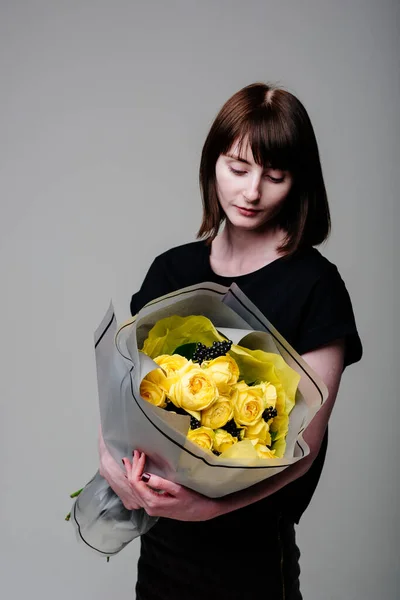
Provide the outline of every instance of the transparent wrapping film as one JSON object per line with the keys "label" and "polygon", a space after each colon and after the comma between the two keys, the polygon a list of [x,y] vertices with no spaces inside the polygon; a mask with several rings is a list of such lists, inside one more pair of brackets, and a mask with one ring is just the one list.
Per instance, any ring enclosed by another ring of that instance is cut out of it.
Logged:
{"label": "transparent wrapping film", "polygon": [[98,472],[79,494],[73,505],[70,519],[75,528],[78,539],[97,552],[106,557],[114,555],[124,548],[129,542],[148,531],[158,518],[148,516],[144,509],[132,511],[125,508],[119,498],[109,486],[106,480]]}

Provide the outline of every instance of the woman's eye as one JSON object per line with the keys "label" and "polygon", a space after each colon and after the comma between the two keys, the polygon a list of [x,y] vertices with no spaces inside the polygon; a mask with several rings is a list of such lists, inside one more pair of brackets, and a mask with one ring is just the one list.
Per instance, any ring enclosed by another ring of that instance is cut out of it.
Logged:
{"label": "woman's eye", "polygon": [[271,176],[267,175],[268,178],[274,183],[279,183],[283,182],[284,178],[274,178]]}
{"label": "woman's eye", "polygon": [[229,167],[230,171],[236,175],[239,175],[240,176],[245,174],[247,172],[245,171],[239,170],[232,168],[234,167]]}
{"label": "woman's eye", "polygon": [[[247,171],[236,169],[230,166],[229,165],[229,170],[234,174],[238,176],[242,176],[246,174],[248,172]],[[284,178],[275,178],[267,174],[266,172],[265,177],[274,183],[278,184],[279,183],[283,182]]]}

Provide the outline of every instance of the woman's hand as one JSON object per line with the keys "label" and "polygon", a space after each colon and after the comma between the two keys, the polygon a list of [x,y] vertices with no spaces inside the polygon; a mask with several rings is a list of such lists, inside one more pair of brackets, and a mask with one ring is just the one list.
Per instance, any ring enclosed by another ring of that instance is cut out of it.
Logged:
{"label": "woman's hand", "polygon": [[121,467],[117,464],[106,448],[102,434],[100,429],[98,440],[100,463],[99,473],[108,483],[112,489],[119,497],[125,507],[130,510],[138,509],[142,507],[137,497]]}
{"label": "woman's hand", "polygon": [[132,465],[127,457],[123,459],[126,470],[128,481],[133,493],[149,516],[165,517],[182,521],[205,521],[218,516],[218,500],[208,498],[185,487],[167,480],[155,475],[143,472],[145,464],[146,456],[142,453],[135,451],[133,457]]}

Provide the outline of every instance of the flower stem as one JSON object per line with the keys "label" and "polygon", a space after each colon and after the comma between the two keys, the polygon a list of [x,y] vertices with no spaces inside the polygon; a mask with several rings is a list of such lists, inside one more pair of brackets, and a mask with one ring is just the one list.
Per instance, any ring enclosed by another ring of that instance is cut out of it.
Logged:
{"label": "flower stem", "polygon": [[74,498],[78,496],[79,496],[80,492],[81,493],[84,488],[82,488],[77,491],[71,494],[70,493],[70,498]]}

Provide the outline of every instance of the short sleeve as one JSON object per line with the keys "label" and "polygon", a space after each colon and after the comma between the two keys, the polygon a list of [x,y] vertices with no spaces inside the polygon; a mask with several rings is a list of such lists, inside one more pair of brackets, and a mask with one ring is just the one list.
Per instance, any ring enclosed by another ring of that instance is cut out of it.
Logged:
{"label": "short sleeve", "polygon": [[161,263],[160,257],[156,257],[148,270],[140,289],[131,297],[130,306],[131,315],[133,316],[138,313],[145,304],[169,292],[168,281],[167,281],[165,269]]}
{"label": "short sleeve", "polygon": [[344,283],[336,267],[332,264],[315,283],[305,307],[304,313],[297,337],[296,350],[301,354],[311,351],[340,338],[345,338],[345,354],[344,363],[345,367],[360,360],[362,355],[362,344],[357,329],[351,299]]}

